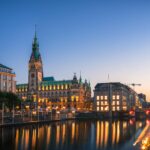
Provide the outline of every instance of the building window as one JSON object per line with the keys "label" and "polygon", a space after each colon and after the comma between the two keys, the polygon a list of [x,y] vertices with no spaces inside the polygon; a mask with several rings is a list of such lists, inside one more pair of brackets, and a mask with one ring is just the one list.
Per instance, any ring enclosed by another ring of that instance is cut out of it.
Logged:
{"label": "building window", "polygon": [[119,94],[118,96],[117,94],[116,99],[119,100],[120,98]]}
{"label": "building window", "polygon": [[97,111],[99,111],[99,107],[97,107]]}
{"label": "building window", "polygon": [[109,107],[107,105],[105,108],[105,111],[108,111],[109,109]]}
{"label": "building window", "polygon": [[115,105],[115,101],[112,101],[112,105]]}
{"label": "building window", "polygon": [[104,110],[102,106],[101,109],[102,112]]}
{"label": "building window", "polygon": [[103,103],[105,102],[101,101],[101,105],[105,104]]}
{"label": "building window", "polygon": [[58,84],[57,87],[58,91],[60,88]]}
{"label": "building window", "polygon": [[127,110],[127,106],[123,106],[123,110]]}
{"label": "building window", "polygon": [[101,100],[105,99],[103,98],[105,97],[101,96]]}
{"label": "building window", "polygon": [[105,96],[105,100],[109,99],[108,98],[108,96]]}
{"label": "building window", "polygon": [[117,106],[118,105],[121,103],[119,101],[115,101],[117,102]]}
{"label": "building window", "polygon": [[115,107],[112,107],[112,110],[115,111]]}
{"label": "building window", "polygon": [[115,100],[115,95],[114,96],[113,94],[112,99]]}
{"label": "building window", "polygon": [[117,108],[118,112],[120,109],[118,106]]}
{"label": "building window", "polygon": [[97,105],[99,105],[99,101],[98,100]]}
{"label": "building window", "polygon": [[56,88],[54,84],[53,89],[54,91]]}
{"label": "building window", "polygon": [[105,101],[105,105],[108,105],[108,103],[109,102]]}
{"label": "building window", "polygon": [[96,99],[99,100],[99,96],[98,95]]}
{"label": "building window", "polygon": [[61,85],[61,89],[63,90],[63,85]]}
{"label": "building window", "polygon": [[68,89],[68,85],[66,83],[65,88],[66,89]]}

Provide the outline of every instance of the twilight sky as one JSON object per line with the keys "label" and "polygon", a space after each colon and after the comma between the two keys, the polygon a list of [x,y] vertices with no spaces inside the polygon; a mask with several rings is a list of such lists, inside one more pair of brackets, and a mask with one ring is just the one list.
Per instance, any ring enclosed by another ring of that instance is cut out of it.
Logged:
{"label": "twilight sky", "polygon": [[5,0],[0,0],[0,63],[13,68],[16,73],[16,77],[17,83],[26,83],[28,78],[28,62],[31,52],[35,24],[37,24],[37,32],[44,68],[44,76],[54,76],[56,80],[66,79],[70,79],[73,77],[73,73],[76,72],[79,77],[81,71],[83,79],[91,80],[92,91],[97,82],[108,82],[108,73],[110,77],[109,80],[113,82],[121,82],[126,84],[135,83],[141,83],[142,87],[135,87],[136,91],[145,93],[150,101],[150,0],[112,0],[54,0],[26,0],[22,1],[16,0],[11,1]]}

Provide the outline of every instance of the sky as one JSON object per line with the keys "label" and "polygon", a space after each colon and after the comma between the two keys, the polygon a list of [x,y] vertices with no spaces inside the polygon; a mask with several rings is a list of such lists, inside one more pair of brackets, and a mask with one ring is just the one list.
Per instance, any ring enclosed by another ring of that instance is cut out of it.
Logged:
{"label": "sky", "polygon": [[135,86],[134,88],[137,92],[141,92],[146,94],[149,101],[150,101],[150,8],[150,0],[112,0],[44,0],[46,1],[38,0],[12,0],[0,0],[0,63],[12,67],[16,74],[16,79],[17,83],[26,83],[28,80],[28,62],[32,49],[32,45],[35,29],[35,23],[37,27],[37,33],[43,64],[44,76],[54,76],[56,80],[68,79],[72,79],[75,72],[79,78],[80,73],[84,81],[86,79],[91,82],[92,90],[93,92],[95,84],[103,82],[121,82],[125,84],[129,84],[133,83],[142,84],[142,86]]}

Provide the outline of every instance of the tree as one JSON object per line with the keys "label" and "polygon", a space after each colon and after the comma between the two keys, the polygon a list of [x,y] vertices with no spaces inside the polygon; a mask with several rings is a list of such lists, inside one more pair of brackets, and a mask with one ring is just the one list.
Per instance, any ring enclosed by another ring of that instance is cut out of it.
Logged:
{"label": "tree", "polygon": [[17,97],[18,96],[13,93],[7,92],[0,92],[0,101],[1,105],[0,105],[1,107],[3,102],[7,108],[8,107],[11,112],[12,109],[14,105],[14,107],[21,104],[21,100]]}

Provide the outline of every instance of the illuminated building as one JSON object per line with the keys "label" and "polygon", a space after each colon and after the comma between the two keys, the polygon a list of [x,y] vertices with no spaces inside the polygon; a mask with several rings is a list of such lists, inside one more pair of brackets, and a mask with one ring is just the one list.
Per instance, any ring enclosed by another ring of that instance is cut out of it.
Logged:
{"label": "illuminated building", "polygon": [[0,91],[10,92],[15,93],[16,91],[16,85],[15,76],[16,76],[12,69],[8,67],[1,64],[0,65]]}
{"label": "illuminated building", "polygon": [[128,111],[132,109],[135,110],[141,109],[142,106],[137,93],[132,89],[126,85],[123,84],[118,82],[114,82],[110,83],[99,83],[95,86],[94,93],[94,102],[95,110],[100,112],[115,111]]}
{"label": "illuminated building", "polygon": [[41,56],[39,50],[39,45],[37,40],[36,33],[34,39],[32,46],[32,53],[29,61],[28,70],[28,83],[26,84],[18,84],[17,87],[17,94],[20,98],[24,100],[29,99],[35,101],[33,102],[38,102],[38,106],[44,107],[49,106],[50,109],[54,108],[58,108],[58,109],[71,107],[81,110],[84,106],[85,102],[90,101],[91,99],[91,89],[90,84],[89,82],[88,84],[86,79],[85,82],[82,82],[82,78],[77,79],[77,77],[75,73],[73,79],[69,80],[64,80],[58,81],[53,78],[55,77],[43,77],[43,66]]}

